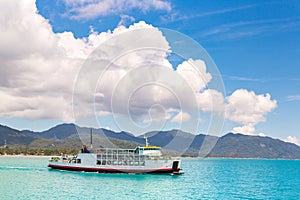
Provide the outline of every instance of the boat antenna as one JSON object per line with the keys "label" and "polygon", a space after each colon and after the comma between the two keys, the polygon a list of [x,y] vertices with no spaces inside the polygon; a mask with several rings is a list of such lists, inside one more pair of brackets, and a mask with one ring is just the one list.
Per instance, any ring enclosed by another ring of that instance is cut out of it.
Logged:
{"label": "boat antenna", "polygon": [[90,130],[90,148],[93,149],[93,144],[92,131],[92,127]]}
{"label": "boat antenna", "polygon": [[147,146],[149,146],[148,139],[145,133],[144,137],[146,145]]}

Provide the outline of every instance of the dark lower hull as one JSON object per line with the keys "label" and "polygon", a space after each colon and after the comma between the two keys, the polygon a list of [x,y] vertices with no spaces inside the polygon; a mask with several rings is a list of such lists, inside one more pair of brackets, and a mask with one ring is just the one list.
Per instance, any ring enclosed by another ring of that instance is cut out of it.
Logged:
{"label": "dark lower hull", "polygon": [[147,169],[148,170],[138,169],[124,169],[106,168],[97,168],[87,167],[71,166],[57,165],[53,164],[49,164],[48,167],[59,170],[78,171],[90,172],[107,173],[138,173],[143,174],[147,173],[148,174],[182,174],[182,172],[179,172],[179,170],[174,171],[172,168],[163,168],[151,170]]}

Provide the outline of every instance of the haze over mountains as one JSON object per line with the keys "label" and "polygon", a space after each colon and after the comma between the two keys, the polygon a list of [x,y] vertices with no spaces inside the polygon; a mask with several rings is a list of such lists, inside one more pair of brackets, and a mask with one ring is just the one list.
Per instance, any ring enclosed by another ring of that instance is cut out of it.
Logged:
{"label": "haze over mountains", "polygon": [[[162,131],[146,133],[150,144],[160,146],[165,150],[169,152],[182,155],[193,156],[222,157],[251,158],[295,159],[300,159],[300,147],[294,144],[285,142],[278,139],[274,139],[269,137],[251,136],[246,135],[229,133],[221,137],[212,136],[203,134],[195,135],[178,130],[170,130],[168,131]],[[90,128],[80,127],[73,124],[61,124],[47,130],[40,132],[35,132],[27,130],[20,131],[9,127],[0,125],[0,146],[4,145],[5,139],[9,146],[24,145],[33,148],[56,148],[50,145],[56,144],[58,146],[69,148],[80,148],[81,143],[89,144],[90,138]],[[116,141],[122,146],[128,146],[132,147],[145,144],[145,140],[143,136],[135,136],[126,132],[116,132],[104,129],[93,129],[93,141],[94,147],[111,145],[111,141]]]}

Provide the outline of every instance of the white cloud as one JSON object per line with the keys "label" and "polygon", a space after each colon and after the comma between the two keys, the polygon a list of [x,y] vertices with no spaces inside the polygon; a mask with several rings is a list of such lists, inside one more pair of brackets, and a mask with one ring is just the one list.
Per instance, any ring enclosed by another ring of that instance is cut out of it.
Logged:
{"label": "white cloud", "polygon": [[180,123],[189,121],[191,117],[190,114],[182,112],[178,112],[178,114],[173,117],[171,121],[175,123]]}
{"label": "white cloud", "polygon": [[[131,70],[136,65],[143,63],[147,60],[156,62],[171,68],[171,64],[165,59],[169,46],[162,34],[159,30],[143,22],[136,23],[127,29],[121,25],[112,32],[107,32],[97,33],[91,27],[91,34],[86,38],[78,38],[77,40],[71,32],[54,33],[51,26],[46,19],[39,15],[34,0],[14,1],[0,1],[0,14],[1,18],[0,25],[1,30],[0,37],[0,54],[1,58],[0,65],[1,74],[0,85],[1,89],[0,94],[3,103],[0,104],[1,117],[48,118],[56,118],[68,121],[73,121],[72,110],[72,95],[73,85],[82,64],[89,54],[100,44],[117,35],[133,30],[147,28],[151,29],[153,34],[151,36],[140,35],[136,35],[140,40],[127,40],[120,41],[120,45],[114,47],[108,46],[103,55],[104,59],[108,59],[113,55],[115,49],[122,49],[126,50],[127,46],[134,45],[138,47],[143,41],[163,50],[158,52],[155,50],[138,51],[116,61],[116,65],[107,78],[107,83],[105,86],[105,91],[111,91],[112,88],[110,83],[117,81],[124,76],[125,72]],[[110,111],[104,110],[98,113],[106,116]],[[130,67],[124,70],[119,66]],[[109,93],[103,93],[108,97]],[[82,101],[87,100],[83,96]],[[88,87],[84,89],[92,89]]]}
{"label": "white cloud", "polygon": [[247,125],[235,127],[233,128],[232,132],[235,133],[239,133],[247,135],[254,135],[255,131],[255,128],[253,124],[249,124]]}
{"label": "white cloud", "polygon": [[207,71],[205,62],[201,60],[196,60],[191,59],[184,61],[177,66],[176,72],[182,76],[189,85],[195,94],[196,100],[200,109],[205,112],[218,112],[220,113],[224,111],[224,97],[222,93],[216,90],[212,89],[207,89],[207,85],[212,79],[212,75]]}
{"label": "white cloud", "polygon": [[206,64],[201,60],[196,60],[190,59],[187,61],[185,61],[181,64],[179,64],[176,70],[176,72],[180,74],[187,82],[191,87],[191,88],[197,92],[205,88],[212,78],[211,74],[206,71]]}
{"label": "white cloud", "polygon": [[287,138],[283,140],[283,141],[295,144],[299,146],[300,146],[299,139],[297,137],[293,136],[288,136]]}
{"label": "white cloud", "polygon": [[[72,32],[54,33],[47,20],[38,14],[34,0],[0,1],[1,17],[0,26],[2,31],[0,35],[1,39],[0,54],[2,58],[0,62],[1,75],[0,84],[1,89],[0,96],[2,100],[0,107],[1,117],[42,118],[52,118],[73,121],[72,108],[72,95],[73,85],[84,61],[87,57],[99,44],[103,44],[102,53],[100,58],[112,64],[110,69],[105,71],[101,80],[104,84],[99,83],[98,91],[95,92],[95,85],[89,85],[89,81],[83,83],[79,101],[83,102],[82,107],[95,103],[85,96],[89,93],[101,94],[94,97],[103,100],[97,102],[98,115],[105,116],[112,112],[111,105],[112,92],[119,82],[125,78],[126,74],[143,65],[148,64],[147,71],[149,76],[155,75],[158,79],[164,80],[159,71],[151,73],[151,66],[162,66],[169,70],[169,81],[174,73],[171,65],[166,58],[170,47],[162,33],[156,28],[143,22],[136,23],[128,28],[119,25],[115,30],[99,33],[95,32],[91,26],[91,34],[86,38],[75,38]],[[148,111],[154,104],[162,104],[166,109],[166,119],[170,119],[170,109],[179,105],[175,103],[177,98],[165,89],[154,85],[143,91],[131,101],[132,115],[148,115]],[[152,49],[143,49],[129,53],[111,63],[118,50],[126,52],[129,48],[152,47]],[[131,86],[146,78],[137,72],[136,78],[130,77],[124,85],[125,91]],[[131,40],[126,37],[115,37],[121,34],[140,29],[148,29],[144,31],[135,31]],[[153,106],[151,113],[153,114],[152,118],[160,118],[162,110]],[[114,37],[116,42],[112,45],[104,42]],[[95,69],[87,72],[96,75],[96,81],[100,75],[95,73]],[[87,112],[81,116],[91,116],[95,113]],[[139,99],[143,101],[146,105],[140,105]],[[124,112],[121,110],[113,110],[120,113]],[[179,86],[174,84],[173,89]]]}
{"label": "white cloud", "polygon": [[287,99],[286,97],[287,101],[300,101],[300,95],[289,95],[291,96],[287,96]]}
{"label": "white cloud", "polygon": [[104,111],[98,111],[100,112],[96,113],[97,115],[102,116],[107,116],[111,114],[110,112]]}
{"label": "white cloud", "polygon": [[172,9],[170,3],[166,1],[162,0],[64,0],[65,5],[68,7],[68,14],[70,18],[77,19],[89,19],[96,18],[100,16],[108,16],[106,15],[125,13],[133,9],[137,9],[143,12],[147,12],[151,10],[162,10],[169,11]]}
{"label": "white cloud", "polygon": [[257,133],[254,131],[256,130],[254,125],[252,124],[246,124],[248,125],[238,126],[233,128],[231,132],[234,133],[238,133],[246,135],[255,136],[259,136],[263,137],[267,136],[265,134],[261,132]]}
{"label": "white cloud", "polygon": [[[266,121],[265,115],[266,115],[278,106],[276,100],[271,100],[270,94],[261,94],[257,95],[252,91],[248,91],[244,89],[239,89],[234,91],[231,95],[227,97],[226,112],[225,114],[227,119],[237,123],[243,124],[243,126],[234,127],[232,132],[237,133],[241,133],[251,135],[255,135],[255,126],[257,123]],[[265,134],[261,133],[259,134],[262,136]]]}
{"label": "white cloud", "polygon": [[265,115],[272,111],[273,109],[277,107],[277,100],[271,100],[270,94],[263,94],[257,95],[252,91],[248,91],[244,89],[238,89],[231,94],[227,99],[226,112],[226,118],[238,123],[245,124],[256,124],[260,122],[265,122]]}
{"label": "white cloud", "polygon": [[126,26],[127,23],[131,23],[130,24],[135,21],[135,18],[131,16],[122,14],[120,15],[121,19],[118,24],[118,28],[120,26]]}
{"label": "white cloud", "polygon": [[201,92],[197,93],[196,92],[196,96],[198,104],[201,110],[205,112],[214,112],[223,115],[224,110],[225,106],[224,101],[224,97],[222,93],[216,90],[211,89],[207,89]]}
{"label": "white cloud", "polygon": [[38,14],[34,0],[16,1],[1,1],[0,4],[0,26],[1,30],[0,37],[0,58],[1,56],[0,65],[1,76],[0,87],[0,98],[3,100],[0,106],[0,113],[1,117],[49,118],[62,118],[69,121],[73,117],[67,113],[71,112],[70,99],[66,98],[71,96],[71,90],[73,79],[77,70],[80,65],[80,61],[70,59],[66,56],[63,56],[65,51],[65,44],[60,45],[61,39],[58,35],[54,34],[47,20]]}
{"label": "white cloud", "polygon": [[[0,68],[1,72],[0,87],[0,96],[3,101],[0,106],[1,113],[1,117],[47,118],[58,118],[68,121],[72,120],[72,95],[73,83],[84,60],[99,44],[110,38],[115,34],[119,34],[127,30],[123,27],[118,27],[112,32],[107,32],[99,33],[92,31],[88,37],[76,39],[71,32],[54,33],[51,26],[46,19],[39,15],[34,0],[9,0],[11,1],[0,1],[0,25],[1,31],[0,35],[1,39],[0,46]],[[148,26],[141,23],[137,26]]]}
{"label": "white cloud", "polygon": [[[244,89],[236,90],[225,102],[223,94],[217,90],[206,88],[212,79],[212,75],[207,71],[206,64],[201,60],[190,59],[181,63],[174,71],[167,57],[171,50],[168,42],[160,30],[144,22],[135,23],[127,28],[121,25],[111,31],[99,33],[94,31],[92,27],[89,36],[85,38],[75,38],[72,32],[54,33],[51,26],[45,18],[38,14],[34,0],[9,0],[0,2],[0,27],[2,31],[0,35],[0,68],[1,72],[0,87],[0,117],[41,118],[51,118],[74,122],[72,102],[76,109],[75,117],[107,116],[112,113],[128,115],[130,119],[148,123],[151,120],[155,122],[170,120],[177,123],[191,121],[190,111],[200,110],[204,112],[214,112],[223,113],[226,106],[226,118],[235,122],[243,124],[243,126],[235,129],[250,133],[256,123],[265,121],[265,115],[270,112],[277,106],[275,100],[271,100],[270,95],[257,95]],[[86,8],[101,1],[79,0],[75,1],[66,1],[67,5],[75,9]],[[146,11],[151,8],[162,9],[168,9],[163,1],[148,1],[148,6],[142,7]],[[138,1],[129,1],[129,8],[139,8]],[[72,101],[72,90],[77,98]],[[112,9],[121,9],[113,5]],[[174,118],[174,113],[178,113]]]}
{"label": "white cloud", "polygon": [[259,132],[261,133],[256,134],[261,137],[266,137],[265,133]]}

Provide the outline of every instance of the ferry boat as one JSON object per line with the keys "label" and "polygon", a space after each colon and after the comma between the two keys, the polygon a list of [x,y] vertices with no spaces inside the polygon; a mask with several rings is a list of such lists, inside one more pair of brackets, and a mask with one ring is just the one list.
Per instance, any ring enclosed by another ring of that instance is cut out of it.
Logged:
{"label": "ferry boat", "polygon": [[181,162],[180,158],[173,158],[169,156],[163,156],[162,152],[161,147],[157,146],[150,146],[148,142],[146,138],[146,146],[139,146],[134,149],[103,148],[95,149],[90,151],[82,150],[82,152],[71,158],[69,158],[66,156],[52,157],[48,166],[53,169],[63,170],[78,171],[90,172],[109,173],[160,173],[176,175],[179,174],[183,174],[181,167],[180,169]]}

